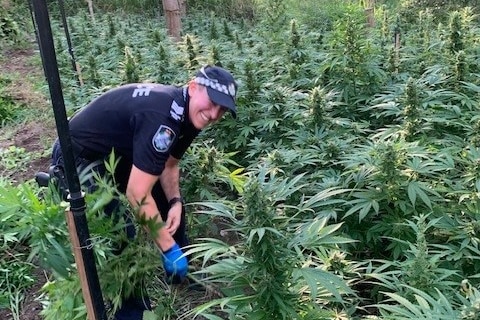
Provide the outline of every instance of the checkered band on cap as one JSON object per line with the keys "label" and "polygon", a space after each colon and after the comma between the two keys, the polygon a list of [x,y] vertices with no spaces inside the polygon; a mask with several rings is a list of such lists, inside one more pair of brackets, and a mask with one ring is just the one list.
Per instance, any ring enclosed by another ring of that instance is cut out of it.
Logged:
{"label": "checkered band on cap", "polygon": [[233,83],[227,86],[227,85],[222,84],[215,80],[209,79],[202,77],[197,77],[193,80],[197,83],[201,85],[209,87],[219,92],[223,93],[232,97],[233,98],[235,98],[236,90],[235,86]]}

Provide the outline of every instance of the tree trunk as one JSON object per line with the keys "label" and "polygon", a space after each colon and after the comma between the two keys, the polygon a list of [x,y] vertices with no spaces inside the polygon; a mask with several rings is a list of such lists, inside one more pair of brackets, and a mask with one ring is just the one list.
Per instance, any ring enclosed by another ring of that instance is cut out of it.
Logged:
{"label": "tree trunk", "polygon": [[90,15],[93,22],[95,22],[93,7],[93,1],[91,0],[86,0],[87,2]]}
{"label": "tree trunk", "polygon": [[366,6],[365,11],[367,18],[367,25],[372,28],[375,27],[375,4],[375,0],[368,0],[367,3],[367,8]]}
{"label": "tree trunk", "polygon": [[179,0],[162,0],[166,21],[168,34],[173,37],[177,41],[179,41],[182,27],[181,18],[181,12],[180,7]]}
{"label": "tree trunk", "polygon": [[401,46],[400,30],[397,28],[395,28],[394,38],[394,42],[395,60],[395,72],[398,73],[398,68],[400,57],[399,59]]}
{"label": "tree trunk", "polygon": [[186,15],[187,9],[187,0],[178,0],[178,4],[179,2],[181,16],[184,17]]}

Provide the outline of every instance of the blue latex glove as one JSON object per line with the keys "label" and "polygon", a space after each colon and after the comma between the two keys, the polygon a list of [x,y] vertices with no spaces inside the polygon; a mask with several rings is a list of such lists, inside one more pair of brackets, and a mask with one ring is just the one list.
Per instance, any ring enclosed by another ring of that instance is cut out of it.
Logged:
{"label": "blue latex glove", "polygon": [[168,277],[174,276],[185,277],[188,271],[188,260],[187,260],[178,244],[175,244],[173,247],[166,251],[162,253],[163,259],[163,265],[166,273]]}

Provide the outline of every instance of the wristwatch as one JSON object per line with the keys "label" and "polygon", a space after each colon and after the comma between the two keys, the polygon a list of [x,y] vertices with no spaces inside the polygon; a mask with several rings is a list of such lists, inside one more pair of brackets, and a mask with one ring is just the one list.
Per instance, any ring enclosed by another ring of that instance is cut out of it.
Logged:
{"label": "wristwatch", "polygon": [[175,197],[168,201],[170,202],[168,202],[169,208],[171,208],[175,203],[179,202],[183,205],[184,204],[184,200],[183,197],[179,196],[181,197]]}

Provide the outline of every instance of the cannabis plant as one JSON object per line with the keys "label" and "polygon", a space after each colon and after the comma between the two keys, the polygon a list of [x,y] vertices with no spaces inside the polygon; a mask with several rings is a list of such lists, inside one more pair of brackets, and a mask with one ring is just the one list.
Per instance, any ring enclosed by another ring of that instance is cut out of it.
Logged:
{"label": "cannabis plant", "polygon": [[361,15],[358,10],[352,9],[351,12],[346,13],[344,17],[336,22],[334,31],[329,36],[329,49],[324,59],[321,63],[319,71],[323,74],[323,85],[330,89],[337,88],[341,88],[342,101],[347,105],[341,117],[350,118],[357,118],[357,113],[354,107],[368,100],[370,95],[376,91],[378,87],[383,84],[385,72],[380,68],[375,46],[367,36],[363,13]]}
{"label": "cannabis plant", "polygon": [[201,269],[195,274],[205,274],[205,280],[218,290],[223,297],[197,308],[196,315],[206,314],[207,310],[215,306],[221,306],[228,319],[307,319],[323,310],[333,310],[333,306],[341,306],[345,295],[353,294],[344,280],[335,273],[344,271],[348,275],[348,262],[333,263],[334,258],[327,260],[327,256],[333,257],[340,248],[341,244],[351,242],[346,238],[336,235],[336,231],[340,228],[339,224],[329,225],[326,218],[301,218],[313,207],[334,193],[326,192],[305,200],[295,206],[283,204],[302,188],[301,175],[289,180],[278,179],[261,168],[257,177],[251,177],[247,183],[241,198],[236,202],[198,203],[201,213],[223,219],[228,226],[225,232],[235,234],[238,240],[233,243],[227,243],[220,239],[199,239],[199,243],[191,246],[189,253],[195,254],[194,260],[201,262]]}
{"label": "cannabis plant", "polygon": [[26,36],[22,33],[21,28],[18,23],[16,18],[11,13],[7,11],[7,5],[9,4],[4,4],[0,10],[0,43],[7,44],[18,44],[19,42],[24,40],[23,37]]}
{"label": "cannabis plant", "polygon": [[[91,179],[96,180],[96,190],[90,188],[85,198],[90,237],[89,241],[95,256],[103,296],[112,314],[121,307],[121,302],[133,294],[145,293],[146,289],[145,284],[159,268],[161,260],[159,253],[150,236],[143,231],[142,226],[150,226],[150,221],[133,216],[135,212],[128,206],[125,198],[115,189],[113,177],[109,173],[102,178],[96,173],[80,172],[79,178],[81,182]],[[31,236],[32,256],[43,257],[46,267],[54,272],[42,289],[45,295],[42,301],[44,305],[42,313],[45,319],[72,319],[85,317],[86,311],[83,301],[80,280],[73,259],[71,247],[65,225],[65,204],[59,203],[57,192],[52,185],[50,191],[45,190],[43,198],[35,201],[36,207],[30,207],[27,215],[23,219],[30,221],[35,230]],[[119,212],[109,215],[105,214],[112,201],[120,202]],[[113,154],[105,164],[108,172],[113,172],[116,163]],[[135,230],[136,235],[135,239],[127,238],[127,228]],[[140,227],[131,226],[135,219]]]}
{"label": "cannabis plant", "polygon": [[123,79],[124,83],[135,83],[139,82],[139,77],[137,69],[137,64],[139,64],[135,61],[137,60],[134,56],[131,49],[129,47],[125,47],[124,51],[125,53],[125,59],[121,65],[123,69],[123,75],[124,73]]}
{"label": "cannabis plant", "polygon": [[216,199],[220,197],[234,197],[237,193],[242,191],[244,178],[242,173],[243,169],[232,159],[236,152],[226,153],[217,149],[211,140],[206,140],[202,142],[194,143],[188,151],[181,163],[183,174],[181,179],[182,191],[185,198],[192,202]]}

